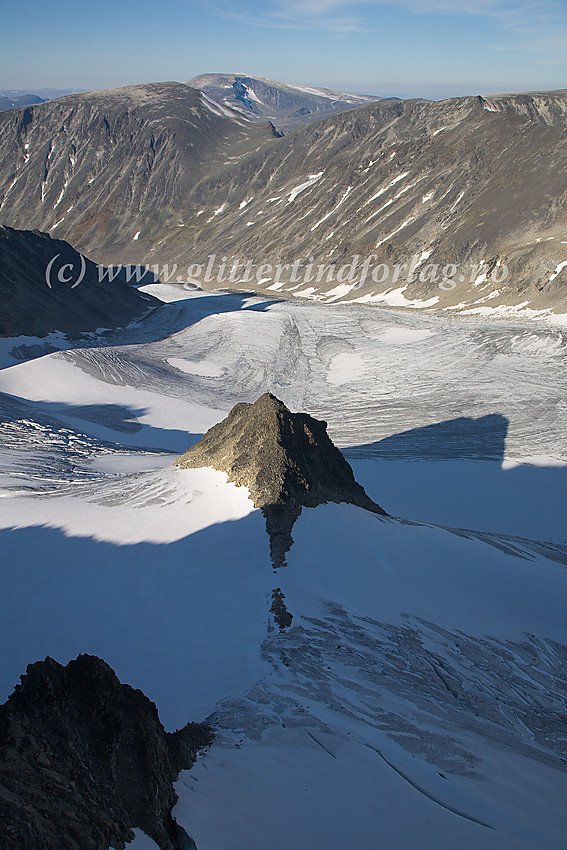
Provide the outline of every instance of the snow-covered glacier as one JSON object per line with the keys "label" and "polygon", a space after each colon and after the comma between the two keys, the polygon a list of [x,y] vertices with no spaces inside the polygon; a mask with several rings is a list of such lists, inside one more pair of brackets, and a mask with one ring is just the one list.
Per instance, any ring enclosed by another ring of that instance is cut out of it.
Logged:
{"label": "snow-covered glacier", "polygon": [[[37,357],[41,340],[3,341],[0,377],[0,535],[3,559],[0,631],[3,650],[0,685],[5,700],[28,663],[49,655],[64,663],[83,651],[104,657],[123,681],[142,689],[156,704],[168,730],[209,717],[217,727],[216,743],[178,780],[175,816],[203,850],[254,848],[452,848],[530,850],[565,846],[567,654],[565,498],[567,487],[566,333],[549,325],[410,314],[355,305],[319,305],[158,285],[146,289],[168,303],[124,331],[103,333]],[[369,495],[391,514],[385,519],[348,504],[331,504],[301,512],[284,569],[272,570],[264,519],[243,489],[213,469],[178,470],[172,461],[240,401],[252,401],[268,390],[290,407],[322,418]],[[269,611],[274,589],[281,590],[293,624],[281,632]]]}

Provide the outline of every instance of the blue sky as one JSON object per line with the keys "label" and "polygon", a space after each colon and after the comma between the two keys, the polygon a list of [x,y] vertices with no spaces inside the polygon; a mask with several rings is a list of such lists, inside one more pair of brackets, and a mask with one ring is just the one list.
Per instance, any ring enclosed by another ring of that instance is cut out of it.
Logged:
{"label": "blue sky", "polygon": [[185,80],[205,71],[246,73],[294,83],[304,83],[380,95],[442,97],[463,94],[567,87],[567,0],[472,0],[468,3],[451,0],[364,0],[355,3],[348,0],[214,0],[209,4],[180,0],[113,0],[72,0],[29,0],[25,3],[0,0],[0,19],[4,33],[0,69],[0,89],[53,87],[92,89],[159,80]]}

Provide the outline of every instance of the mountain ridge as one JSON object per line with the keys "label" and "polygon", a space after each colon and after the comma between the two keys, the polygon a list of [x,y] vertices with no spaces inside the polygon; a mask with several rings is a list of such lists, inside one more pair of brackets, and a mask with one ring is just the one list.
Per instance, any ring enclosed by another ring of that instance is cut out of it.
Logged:
{"label": "mountain ridge", "polygon": [[185,200],[201,176],[208,176],[231,155],[243,152],[274,136],[270,124],[255,124],[226,108],[223,113],[198,92],[178,83],[158,83],[67,96],[59,100],[0,114],[2,174],[0,196],[0,222],[63,236],[80,250],[108,250],[108,256],[118,261],[113,246],[127,240],[135,248],[136,234],[148,224],[152,222],[148,207],[159,210],[158,222],[153,221],[155,243],[163,236],[163,227],[177,228]]}
{"label": "mountain ridge", "polygon": [[44,99],[38,95],[31,93],[27,94],[5,94],[0,91],[0,112],[24,107],[28,105],[44,102]]}
{"label": "mountain ridge", "polygon": [[[495,308],[511,311],[565,312],[565,239],[567,184],[567,129],[561,122],[567,99],[559,92],[525,107],[525,94],[495,98],[465,97],[436,102],[420,100],[375,102],[308,124],[279,139],[269,123],[257,123],[183,84],[163,83],[79,95],[1,115],[0,217],[10,226],[33,226],[61,236],[102,263],[140,263],[174,270],[174,281],[192,279],[187,270],[216,257],[218,267],[210,279],[195,281],[204,287],[252,288],[285,296],[417,308],[493,314]],[[356,258],[387,266],[388,277],[354,274],[328,280],[327,268],[344,266]],[[278,280],[273,272],[246,280],[241,273],[245,262],[286,267]],[[432,278],[432,267],[460,266],[446,287]],[[297,260],[315,269],[314,279],[293,278],[289,266]],[[413,280],[406,274],[413,256],[419,268]],[[235,259],[242,261],[240,272],[230,273]]]}

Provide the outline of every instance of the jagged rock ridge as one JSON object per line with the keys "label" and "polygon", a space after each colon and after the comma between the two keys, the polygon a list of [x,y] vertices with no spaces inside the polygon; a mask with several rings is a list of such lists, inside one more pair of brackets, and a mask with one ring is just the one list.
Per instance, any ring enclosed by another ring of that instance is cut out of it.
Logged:
{"label": "jagged rock ridge", "polygon": [[381,515],[386,515],[385,511],[373,501],[356,481],[350,465],[328,436],[325,422],[303,413],[292,413],[278,398],[267,392],[254,403],[238,403],[223,421],[209,430],[204,437],[175,462],[181,469],[210,466],[227,473],[229,480],[240,486],[247,486],[254,504],[263,511],[271,543],[272,560],[275,566],[281,566],[292,543],[291,530],[303,507],[314,507],[327,502],[344,502],[356,505]]}
{"label": "jagged rock ridge", "polygon": [[191,850],[196,845],[170,815],[177,798],[172,785],[180,770],[192,766],[198,749],[211,742],[209,727],[191,723],[173,735],[165,732],[154,704],[140,691],[120,682],[112,669],[101,659],[84,654],[64,666],[49,658],[31,665],[6,703],[0,707],[0,830],[2,850],[108,850],[109,846],[122,850],[134,836],[131,828],[138,827],[156,842],[161,850]]}

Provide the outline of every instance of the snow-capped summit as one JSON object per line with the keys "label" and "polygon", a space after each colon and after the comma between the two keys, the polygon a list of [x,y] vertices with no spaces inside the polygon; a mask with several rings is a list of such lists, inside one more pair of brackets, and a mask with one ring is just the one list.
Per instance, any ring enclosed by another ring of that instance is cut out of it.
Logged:
{"label": "snow-capped summit", "polygon": [[354,94],[309,86],[288,84],[261,77],[238,74],[202,74],[188,81],[187,84],[203,92],[220,103],[239,110],[251,118],[269,120],[285,131],[292,130],[306,123],[383,99],[377,96]]}

